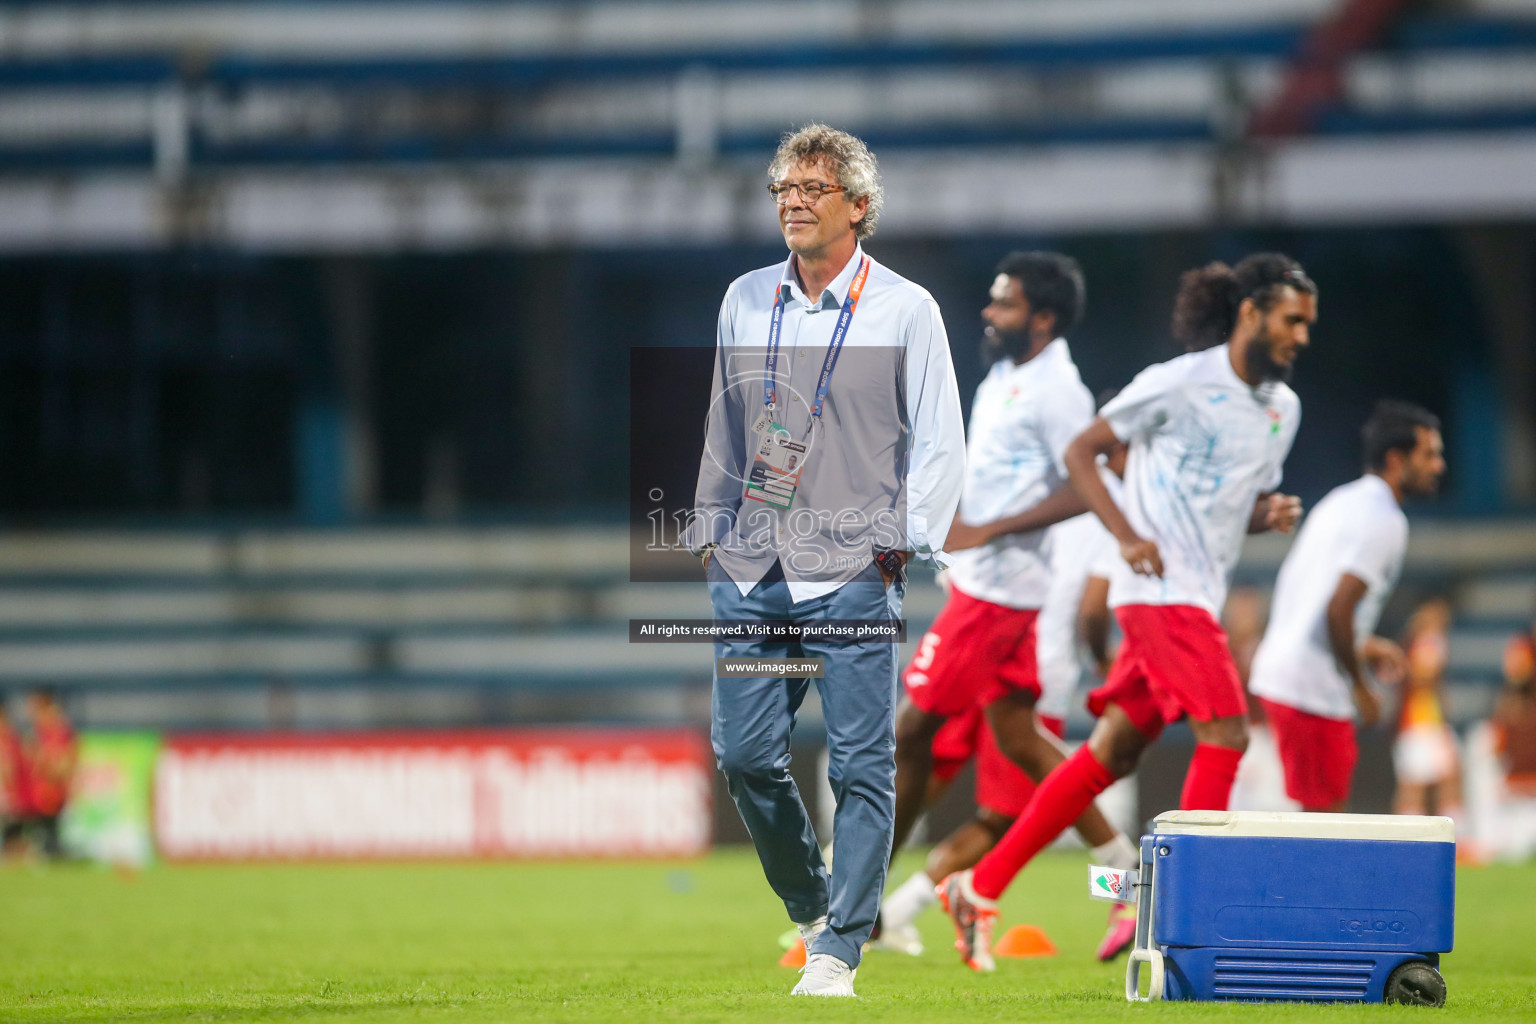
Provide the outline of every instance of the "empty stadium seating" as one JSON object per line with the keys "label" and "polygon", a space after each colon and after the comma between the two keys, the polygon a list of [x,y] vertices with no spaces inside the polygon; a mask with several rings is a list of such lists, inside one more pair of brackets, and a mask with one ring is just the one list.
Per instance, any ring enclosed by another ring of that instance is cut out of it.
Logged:
{"label": "empty stadium seating", "polygon": [[[429,723],[461,725],[515,721],[698,719],[706,713],[711,647],[697,644],[630,644],[629,618],[710,617],[707,593],[696,583],[629,583],[623,530],[599,528],[374,529],[370,530],[11,534],[0,540],[0,687],[58,686],[83,723],[94,726],[247,727],[271,724],[348,727]],[[1428,522],[1416,526],[1400,602],[1435,591],[1454,595],[1459,613],[1451,650],[1452,710],[1466,718],[1484,713],[1491,699],[1504,639],[1536,609],[1536,536],[1520,524]],[[1267,588],[1286,548],[1283,538],[1259,537],[1252,541],[1237,580]],[[905,607],[913,641],[937,612],[942,596],[925,571],[918,570]]]}
{"label": "empty stadium seating", "polygon": [[[797,2],[768,17],[745,3],[412,4],[410,3],[37,5],[0,18],[0,168],[22,171],[160,167],[162,171],[318,164],[491,161],[537,157],[702,156],[762,151],[782,129],[785,109],[836,120],[889,150],[1055,143],[1214,140],[1231,130],[1231,112],[1264,107],[1316,29],[1347,5],[1329,0],[1267,0],[1239,5],[1206,0],[1140,5],[1117,0],[860,4]],[[1397,11],[1380,37],[1344,59],[1342,93],[1314,122],[1323,133],[1517,129],[1536,124],[1536,84],[1528,74],[1536,48],[1536,5],[1484,0],[1442,12]]]}

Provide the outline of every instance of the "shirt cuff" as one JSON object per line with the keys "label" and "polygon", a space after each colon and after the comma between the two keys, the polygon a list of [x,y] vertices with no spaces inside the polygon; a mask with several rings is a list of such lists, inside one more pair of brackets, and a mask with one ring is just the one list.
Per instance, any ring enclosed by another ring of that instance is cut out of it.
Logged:
{"label": "shirt cuff", "polygon": [[915,558],[930,561],[940,568],[946,568],[952,563],[949,553],[934,549],[929,533],[927,520],[924,516],[914,513],[908,513],[908,544]]}
{"label": "shirt cuff", "polygon": [[731,533],[735,525],[735,511],[720,507],[697,509],[684,535],[683,543],[689,552],[695,555],[700,555],[707,546],[721,544]]}

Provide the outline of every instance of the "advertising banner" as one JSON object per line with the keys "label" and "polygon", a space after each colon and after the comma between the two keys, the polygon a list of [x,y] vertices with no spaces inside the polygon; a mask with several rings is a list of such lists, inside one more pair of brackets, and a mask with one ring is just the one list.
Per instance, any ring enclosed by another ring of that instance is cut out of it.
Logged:
{"label": "advertising banner", "polygon": [[570,857],[669,857],[698,855],[709,848],[713,762],[705,739],[684,730],[529,730],[525,731],[409,732],[321,735],[167,736],[155,780],[155,824],[160,854],[170,859]]}
{"label": "advertising banner", "polygon": [[160,742],[159,734],[138,732],[85,732],[79,734],[79,762],[71,795],[60,823],[61,843],[72,856],[109,863],[142,866],[152,861],[154,849],[151,821],[151,782]]}

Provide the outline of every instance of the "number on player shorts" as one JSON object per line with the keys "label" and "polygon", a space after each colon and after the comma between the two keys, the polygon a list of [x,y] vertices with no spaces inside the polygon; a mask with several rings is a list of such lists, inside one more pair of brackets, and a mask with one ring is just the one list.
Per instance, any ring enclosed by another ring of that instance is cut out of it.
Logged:
{"label": "number on player shorts", "polygon": [[914,657],[911,664],[913,668],[919,671],[924,671],[929,668],[933,661],[936,652],[936,648],[942,639],[937,633],[929,631],[925,634]]}

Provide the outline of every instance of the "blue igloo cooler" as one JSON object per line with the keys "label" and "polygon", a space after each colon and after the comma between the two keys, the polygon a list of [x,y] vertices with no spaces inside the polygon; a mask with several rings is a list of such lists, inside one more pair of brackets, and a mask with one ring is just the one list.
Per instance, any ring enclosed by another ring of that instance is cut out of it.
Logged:
{"label": "blue igloo cooler", "polygon": [[1453,946],[1455,844],[1452,820],[1442,817],[1299,813],[1179,811],[1159,815],[1141,842],[1141,865],[1135,888],[1139,913],[1136,944],[1127,969],[1127,999],[1254,1000],[1444,1003],[1445,984],[1438,970],[1439,956]]}

